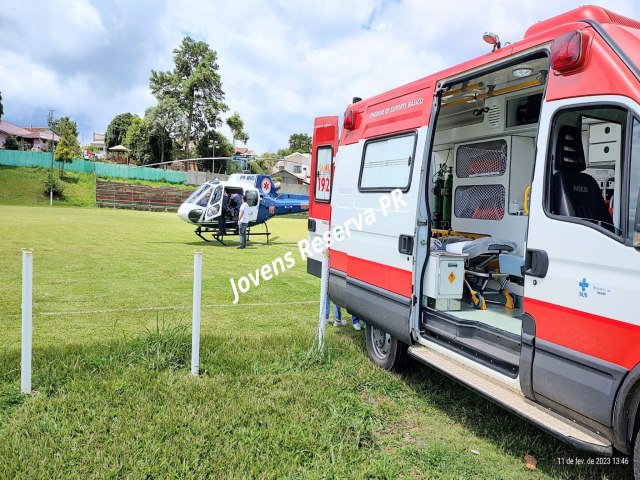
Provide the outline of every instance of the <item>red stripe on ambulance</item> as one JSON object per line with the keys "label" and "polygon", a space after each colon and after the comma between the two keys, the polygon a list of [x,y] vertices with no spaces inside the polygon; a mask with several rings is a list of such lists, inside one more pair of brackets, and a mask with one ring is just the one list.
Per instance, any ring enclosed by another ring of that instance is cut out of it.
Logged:
{"label": "red stripe on ambulance", "polygon": [[525,311],[534,318],[536,326],[536,337],[543,340],[610,362],[630,370],[637,364],[637,360],[640,356],[640,326],[554,304],[549,303],[530,298],[525,298]]}
{"label": "red stripe on ambulance", "polygon": [[354,278],[366,283],[408,298],[412,296],[412,272],[394,267],[351,256],[339,251],[332,250],[330,258],[330,267],[343,272],[349,277]]}

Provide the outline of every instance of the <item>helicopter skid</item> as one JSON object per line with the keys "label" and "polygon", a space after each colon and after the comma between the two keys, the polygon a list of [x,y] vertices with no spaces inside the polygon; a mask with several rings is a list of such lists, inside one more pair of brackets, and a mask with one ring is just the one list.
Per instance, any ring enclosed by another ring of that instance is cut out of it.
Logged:
{"label": "helicopter skid", "polygon": [[[224,241],[225,236],[239,236],[239,228],[227,228],[227,230],[233,232],[223,234],[216,228],[198,226],[194,233],[205,241],[211,243],[213,240],[205,238],[204,234],[210,233],[215,241],[217,241],[226,247],[228,245]],[[269,237],[271,233],[269,232],[267,224],[265,222],[264,224],[266,232],[251,232],[251,228],[247,228],[247,240],[250,240],[251,236],[266,236],[267,240],[267,245],[269,245]]]}

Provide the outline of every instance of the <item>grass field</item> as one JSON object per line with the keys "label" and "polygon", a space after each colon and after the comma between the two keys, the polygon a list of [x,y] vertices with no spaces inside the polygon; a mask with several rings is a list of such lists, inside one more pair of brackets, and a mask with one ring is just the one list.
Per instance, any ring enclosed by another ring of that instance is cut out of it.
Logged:
{"label": "grass field", "polygon": [[[366,357],[362,331],[329,327],[326,358],[308,357],[317,325],[318,280],[306,274],[306,266],[297,254],[295,242],[306,237],[306,219],[279,217],[270,222],[273,245],[253,244],[246,250],[201,242],[175,214],[95,209],[6,206],[0,206],[0,469],[0,478],[502,478],[631,478],[630,468],[560,465],[557,459],[589,458],[425,367],[412,363],[401,376],[374,367]],[[34,248],[34,388],[39,393],[31,397],[19,396],[21,256],[21,247]],[[189,375],[193,250],[203,250],[201,378]],[[234,306],[229,278],[247,274],[292,250],[296,266],[251,290]],[[539,461],[536,472],[525,469],[523,455],[534,455]]]}
{"label": "grass field", "polygon": [[[49,195],[45,192],[44,181],[52,170],[37,167],[33,168],[19,168],[0,165],[0,205],[49,205]],[[67,206],[90,207],[95,206],[95,179],[93,174],[81,173],[66,171],[63,179],[59,179],[57,168],[52,172],[64,189],[64,197],[60,199],[54,199],[55,206]],[[114,182],[175,188],[194,191],[197,187],[192,185],[176,184],[165,182],[155,182],[143,180],[106,177],[101,179]]]}
{"label": "grass field", "polygon": [[[43,168],[21,168],[0,166],[0,205],[49,205],[49,195],[45,193],[44,181],[51,171]],[[66,171],[64,180],[59,180],[64,189],[64,200],[54,199],[56,205],[87,207],[95,206],[95,181],[93,175]],[[55,178],[58,178],[58,170],[54,169]]]}

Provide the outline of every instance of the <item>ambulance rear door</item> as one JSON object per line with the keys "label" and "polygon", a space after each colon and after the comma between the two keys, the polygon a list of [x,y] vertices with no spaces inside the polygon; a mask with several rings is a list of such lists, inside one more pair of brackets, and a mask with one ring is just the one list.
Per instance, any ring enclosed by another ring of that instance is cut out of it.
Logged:
{"label": "ambulance rear door", "polygon": [[[334,161],[338,145],[338,117],[334,116],[316,117],[314,124],[311,165],[309,216],[308,222],[309,242],[310,246],[315,237],[320,237],[329,230],[331,217],[331,199],[333,179]],[[307,258],[307,272],[320,278],[321,272],[321,258]]]}

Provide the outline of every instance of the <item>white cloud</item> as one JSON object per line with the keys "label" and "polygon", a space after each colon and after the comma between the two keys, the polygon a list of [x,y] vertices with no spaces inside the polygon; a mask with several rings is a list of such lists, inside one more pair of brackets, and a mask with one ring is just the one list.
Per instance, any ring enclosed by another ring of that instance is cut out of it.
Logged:
{"label": "white cloud", "polygon": [[[557,0],[551,4],[534,0],[496,0],[437,3],[418,0],[328,0],[307,2],[255,0],[228,2],[204,0],[176,1],[108,1],[60,0],[41,2],[7,0],[0,12],[0,84],[7,120],[19,123],[43,123],[49,108],[78,120],[85,139],[94,131],[103,131],[114,116],[127,111],[140,114],[155,102],[147,87],[151,70],[172,69],[172,51],[186,34],[206,42],[218,52],[220,72],[230,112],[239,111],[251,138],[248,146],[259,152],[285,147],[290,133],[311,132],[315,115],[341,115],[353,96],[370,96],[487,52],[491,48],[480,39],[486,30],[499,34],[503,42],[520,40],[528,27],[541,20],[579,6],[579,1]],[[640,18],[640,7],[631,0],[609,0],[607,8],[633,18]]]}

